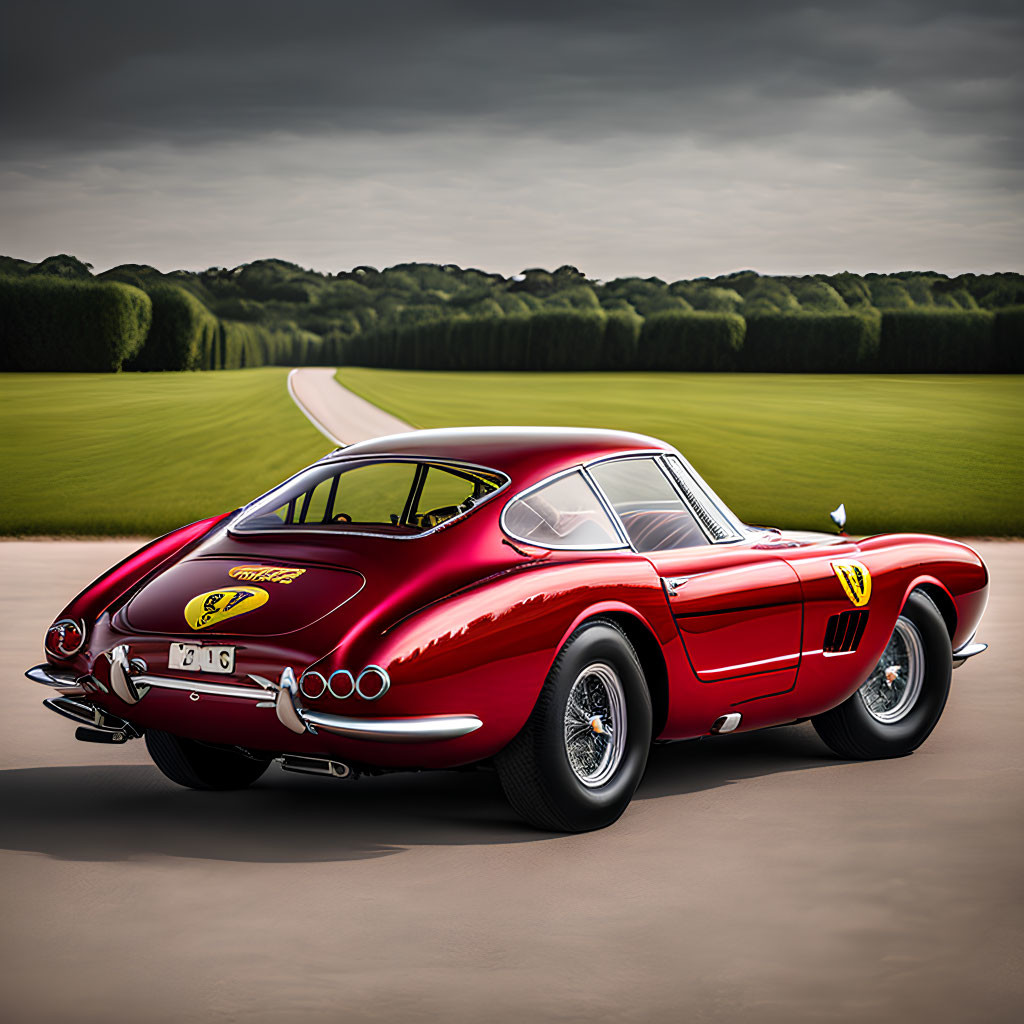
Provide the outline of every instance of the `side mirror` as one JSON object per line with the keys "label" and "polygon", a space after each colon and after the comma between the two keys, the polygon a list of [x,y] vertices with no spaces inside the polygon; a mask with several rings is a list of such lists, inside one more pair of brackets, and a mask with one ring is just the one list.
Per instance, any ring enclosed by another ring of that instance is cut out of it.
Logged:
{"label": "side mirror", "polygon": [[841,503],[838,507],[829,514],[832,521],[841,532],[843,532],[846,524],[847,518],[845,504]]}

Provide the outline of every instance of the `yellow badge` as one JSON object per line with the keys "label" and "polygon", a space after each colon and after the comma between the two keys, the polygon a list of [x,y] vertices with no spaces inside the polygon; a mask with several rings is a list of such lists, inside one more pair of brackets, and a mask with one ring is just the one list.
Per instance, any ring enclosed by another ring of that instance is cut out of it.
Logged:
{"label": "yellow badge", "polygon": [[871,595],[872,584],[870,572],[863,564],[857,561],[832,562],[832,568],[840,582],[846,595],[855,607],[860,607],[868,603]]}
{"label": "yellow badge", "polygon": [[267,591],[257,587],[225,588],[201,594],[192,598],[185,607],[184,616],[189,626],[195,630],[201,630],[230,618],[252,611],[260,607],[268,601],[270,595]]}
{"label": "yellow badge", "polygon": [[230,569],[228,574],[231,578],[251,582],[274,582],[284,584],[288,584],[303,574],[306,569],[298,568],[289,568],[259,565],[239,565]]}

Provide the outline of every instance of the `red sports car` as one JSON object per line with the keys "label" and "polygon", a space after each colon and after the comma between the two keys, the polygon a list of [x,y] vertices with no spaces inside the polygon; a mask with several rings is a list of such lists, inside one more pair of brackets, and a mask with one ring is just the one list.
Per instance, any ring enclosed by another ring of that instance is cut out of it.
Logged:
{"label": "red sports car", "polygon": [[75,597],[45,635],[46,662],[26,674],[57,691],[44,704],[78,723],[80,740],[118,743],[142,736],[156,765],[174,782],[206,790],[250,785],[277,759],[285,769],[337,776],[491,763],[514,809],[542,829],[577,832],[609,825],[625,810],[643,774],[651,743],[811,720],[824,741],[842,758],[892,757],[910,753],[931,733],[946,702],[952,668],[986,648],[973,640],[987,600],[988,573],[979,555],[965,544],[924,535],[848,536],[781,532],[742,524],[675,449],[648,436],[600,430],[497,428],[418,431],[339,449],[240,510],[182,528],[142,548]]}

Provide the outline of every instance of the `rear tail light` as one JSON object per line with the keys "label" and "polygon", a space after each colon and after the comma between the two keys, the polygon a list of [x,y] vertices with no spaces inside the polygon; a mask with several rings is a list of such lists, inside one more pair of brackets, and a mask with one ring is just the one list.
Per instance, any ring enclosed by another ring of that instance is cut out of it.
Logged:
{"label": "rear tail light", "polygon": [[69,619],[61,619],[54,623],[48,630],[46,635],[45,646],[48,651],[63,658],[69,657],[81,650],[85,641],[85,628],[83,622]]}

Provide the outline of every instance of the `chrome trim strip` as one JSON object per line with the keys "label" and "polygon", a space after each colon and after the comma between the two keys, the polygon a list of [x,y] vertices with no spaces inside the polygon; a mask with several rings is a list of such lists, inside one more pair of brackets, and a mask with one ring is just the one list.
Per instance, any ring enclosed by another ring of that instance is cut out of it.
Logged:
{"label": "chrome trim strip", "polygon": [[49,686],[66,688],[77,686],[79,675],[72,670],[46,663],[29,669],[24,674],[29,680]]}
{"label": "chrome trim strip", "polygon": [[217,696],[234,697],[259,701],[267,699],[267,692],[264,688],[226,684],[213,683],[202,679],[191,680],[172,677],[162,677],[147,675],[137,675],[133,677],[135,684],[161,689],[166,689],[200,693]]}
{"label": "chrome trim strip", "polygon": [[484,724],[477,716],[468,714],[427,716],[384,719],[344,717],[299,708],[299,715],[308,723],[326,731],[346,738],[387,742],[416,742],[457,738],[474,732]]}

